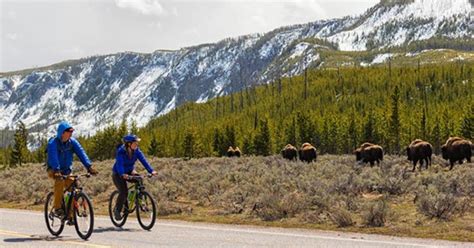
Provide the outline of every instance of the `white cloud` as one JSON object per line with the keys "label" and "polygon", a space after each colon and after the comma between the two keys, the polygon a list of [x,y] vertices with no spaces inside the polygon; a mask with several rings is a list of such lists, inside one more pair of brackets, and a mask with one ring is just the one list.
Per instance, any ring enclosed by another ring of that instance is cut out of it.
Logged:
{"label": "white cloud", "polygon": [[13,41],[17,40],[18,35],[15,33],[7,33],[6,35],[7,39],[13,40]]}
{"label": "white cloud", "polygon": [[117,7],[125,9],[130,9],[145,15],[163,15],[165,12],[162,6],[158,0],[115,0],[115,3]]}
{"label": "white cloud", "polygon": [[7,12],[7,18],[10,19],[16,19],[17,15],[18,14],[14,11],[11,10]]}
{"label": "white cloud", "polygon": [[319,19],[327,18],[328,16],[321,4],[322,1],[314,0],[296,0],[292,1],[288,1],[291,3],[295,5],[298,9],[310,11],[311,13],[316,15]]}
{"label": "white cloud", "polygon": [[71,56],[75,57],[80,56],[84,56],[85,54],[84,50],[79,47],[76,46],[74,47],[67,48],[62,50],[63,54],[67,56]]}
{"label": "white cloud", "polygon": [[254,15],[250,17],[250,18],[254,24],[260,27],[264,27],[265,28],[267,27],[267,23],[264,17],[259,15]]}
{"label": "white cloud", "polygon": [[149,26],[147,27],[154,28],[160,29],[162,26],[161,22],[157,21],[152,21],[154,22],[151,22],[147,24]]}

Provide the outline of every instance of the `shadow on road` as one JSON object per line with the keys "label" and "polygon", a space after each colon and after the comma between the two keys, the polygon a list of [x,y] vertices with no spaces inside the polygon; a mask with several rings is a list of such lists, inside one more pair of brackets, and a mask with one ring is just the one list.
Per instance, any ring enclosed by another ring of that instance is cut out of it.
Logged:
{"label": "shadow on road", "polygon": [[65,238],[60,236],[58,237],[43,236],[37,235],[30,235],[30,237],[16,238],[6,238],[2,241],[9,243],[31,242],[38,241],[77,241],[77,239],[70,237],[72,238]]}
{"label": "shadow on road", "polygon": [[105,227],[107,228],[101,227],[99,227],[94,229],[93,233],[97,233],[112,232],[137,232],[141,230],[142,229],[132,229],[128,228],[110,227]]}

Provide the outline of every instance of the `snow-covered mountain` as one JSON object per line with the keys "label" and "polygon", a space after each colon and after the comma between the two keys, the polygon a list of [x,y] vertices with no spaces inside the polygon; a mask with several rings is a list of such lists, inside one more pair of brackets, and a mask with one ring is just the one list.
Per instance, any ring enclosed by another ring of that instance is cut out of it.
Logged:
{"label": "snow-covered mountain", "polygon": [[438,37],[473,39],[472,0],[438,0],[390,1],[384,0],[361,15],[285,27],[263,34],[258,34],[226,39],[216,43],[184,48],[174,51],[157,51],[150,54],[124,53],[91,57],[73,61],[68,61],[47,67],[0,74],[0,129],[13,126],[20,120],[35,131],[51,130],[61,120],[68,120],[83,134],[90,134],[112,123],[118,124],[125,117],[129,122],[136,121],[139,126],[146,124],[151,118],[164,114],[187,101],[204,102],[214,97],[238,91],[250,85],[267,82],[281,75],[285,76],[298,74],[310,66],[316,66],[323,62],[319,52],[337,50],[370,50],[405,45],[411,42]]}

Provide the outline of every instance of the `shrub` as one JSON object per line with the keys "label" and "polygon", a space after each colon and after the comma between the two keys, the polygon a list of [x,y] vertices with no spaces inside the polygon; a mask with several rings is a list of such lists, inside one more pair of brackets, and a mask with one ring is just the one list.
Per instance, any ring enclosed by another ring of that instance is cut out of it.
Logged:
{"label": "shrub", "polygon": [[354,225],[355,223],[352,218],[351,213],[346,210],[342,208],[335,208],[329,212],[329,216],[332,222],[339,227],[346,227]]}
{"label": "shrub", "polygon": [[376,227],[381,227],[385,225],[386,220],[389,210],[389,206],[385,200],[379,200],[375,202],[370,202],[370,203],[366,205],[366,209],[362,214],[362,216],[363,222],[365,226]]}
{"label": "shrub", "polygon": [[427,189],[418,194],[417,207],[418,211],[426,216],[430,218],[436,218],[442,220],[450,220],[457,214],[462,215],[469,209],[470,203],[470,198],[462,198],[456,197],[451,193],[445,193],[440,191],[436,188],[430,185]]}
{"label": "shrub", "polygon": [[280,207],[279,200],[279,196],[275,194],[268,193],[265,193],[261,194],[257,201],[254,205],[252,211],[257,216],[263,220],[266,221],[271,221],[278,220],[282,218],[286,217],[284,212]]}

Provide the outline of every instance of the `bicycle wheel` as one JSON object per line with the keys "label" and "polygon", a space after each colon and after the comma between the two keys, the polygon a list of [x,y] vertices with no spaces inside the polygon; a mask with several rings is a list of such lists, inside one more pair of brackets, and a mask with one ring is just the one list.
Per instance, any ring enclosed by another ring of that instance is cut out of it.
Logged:
{"label": "bicycle wheel", "polygon": [[108,208],[109,212],[109,216],[114,226],[118,227],[122,227],[126,222],[128,215],[128,210],[127,212],[124,208],[122,211],[120,220],[115,219],[114,212],[114,211],[119,193],[119,191],[114,191],[111,195],[109,199],[109,206]]}
{"label": "bicycle wheel", "polygon": [[54,208],[53,206],[54,194],[55,193],[51,192],[47,195],[44,210],[45,219],[46,225],[50,233],[55,236],[59,236],[63,230],[64,228],[64,223],[61,218],[59,218],[55,215],[53,214]]}
{"label": "bicycle wheel", "polygon": [[156,218],[156,206],[154,201],[150,194],[147,192],[143,192],[139,193],[136,200],[136,204],[137,218],[139,223],[142,228],[146,230],[150,230],[153,226],[155,222]]}
{"label": "bicycle wheel", "polygon": [[73,202],[74,214],[74,223],[77,234],[83,239],[86,240],[91,236],[93,230],[94,222],[94,218],[93,207],[89,198],[84,192],[79,192],[75,197]]}

